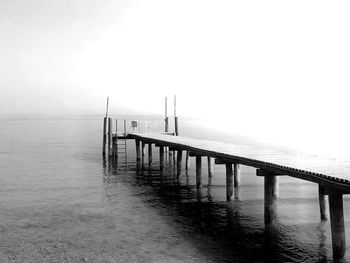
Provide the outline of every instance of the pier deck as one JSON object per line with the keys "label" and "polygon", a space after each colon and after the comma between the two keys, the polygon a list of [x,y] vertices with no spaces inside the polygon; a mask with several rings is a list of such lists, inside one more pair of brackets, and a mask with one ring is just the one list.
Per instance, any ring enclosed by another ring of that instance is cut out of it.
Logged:
{"label": "pier deck", "polygon": [[287,175],[298,178],[303,180],[310,181],[341,190],[345,193],[350,193],[350,164],[341,164],[333,160],[335,159],[311,155],[279,151],[264,148],[257,146],[219,142],[215,141],[201,140],[186,137],[176,136],[171,136],[153,133],[147,134],[130,133],[127,137],[148,143],[152,143],[175,148],[181,150],[189,151],[195,155],[207,156],[233,163],[237,163],[261,169],[269,170],[279,175]]}

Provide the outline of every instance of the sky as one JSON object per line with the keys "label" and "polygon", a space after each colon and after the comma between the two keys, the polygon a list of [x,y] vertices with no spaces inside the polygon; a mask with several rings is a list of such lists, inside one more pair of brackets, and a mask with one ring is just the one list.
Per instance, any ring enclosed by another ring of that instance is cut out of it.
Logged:
{"label": "sky", "polygon": [[0,116],[31,114],[104,114],[106,96],[110,96],[110,112],[115,113],[131,113],[162,114],[164,109],[164,96],[169,96],[170,107],[173,95],[177,93],[177,112],[180,117],[196,117],[209,120],[210,125],[235,133],[264,138],[269,140],[330,153],[339,152],[350,155],[349,95],[350,49],[350,3],[346,1],[213,1],[197,0],[177,1],[161,0],[157,1],[73,0],[0,0]]}

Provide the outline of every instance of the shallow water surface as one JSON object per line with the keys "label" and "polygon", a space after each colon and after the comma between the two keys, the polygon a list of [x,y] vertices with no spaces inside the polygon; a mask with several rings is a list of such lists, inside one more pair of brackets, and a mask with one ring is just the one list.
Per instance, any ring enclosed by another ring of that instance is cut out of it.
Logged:
{"label": "shallow water surface", "polygon": [[[213,180],[208,184],[205,162],[203,158],[203,188],[196,191],[195,182],[194,159],[188,172],[183,171],[181,177],[177,181],[172,157],[168,157],[165,171],[160,173],[157,148],[153,149],[153,165],[137,169],[133,141],[128,141],[128,156],[120,156],[119,161],[105,160],[101,157],[102,123],[100,119],[72,119],[68,120],[0,120],[0,191],[1,195],[0,214],[0,262],[332,262],[331,239],[329,221],[320,222],[317,194],[317,185],[288,177],[280,177],[280,196],[278,202],[278,222],[273,228],[265,229],[263,219],[263,179],[255,176],[255,170],[248,167],[241,167],[242,185],[234,201],[225,202],[225,178],[224,167],[216,165]],[[181,128],[182,135],[194,136],[199,128],[183,122]],[[349,226],[349,201],[344,199],[345,226]],[[207,131],[200,136],[210,139],[216,135]],[[235,141],[236,137],[219,137],[225,141]],[[346,233],[347,239],[350,235],[347,227]],[[347,252],[346,260],[350,260]]]}

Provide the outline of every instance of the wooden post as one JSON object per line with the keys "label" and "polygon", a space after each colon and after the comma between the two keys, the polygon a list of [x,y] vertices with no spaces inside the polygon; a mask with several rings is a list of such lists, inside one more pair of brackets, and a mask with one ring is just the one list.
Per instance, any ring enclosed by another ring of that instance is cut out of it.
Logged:
{"label": "wooden post", "polygon": [[148,143],[148,156],[149,166],[153,165],[152,164],[152,143]]}
{"label": "wooden post", "polygon": [[115,143],[114,148],[115,146],[114,150],[115,148],[114,153],[116,158],[118,158],[118,121],[116,118],[116,123],[115,136],[116,134],[115,138],[115,142],[113,143]]}
{"label": "wooden post", "polygon": [[102,153],[104,157],[106,153],[106,146],[107,130],[107,117],[104,117],[103,126],[103,138]]}
{"label": "wooden post", "polygon": [[345,233],[344,225],[343,206],[343,198],[341,193],[331,193],[329,196],[329,204],[331,227],[332,238],[333,258],[335,260],[340,259],[344,257],[346,248]]}
{"label": "wooden post", "polygon": [[140,140],[136,139],[135,138],[136,152],[136,157],[138,163],[141,159],[140,152]]}
{"label": "wooden post", "polygon": [[276,204],[278,184],[278,177],[273,175],[268,175],[264,176],[264,214],[265,224],[272,224],[275,219],[277,215],[276,212]]}
{"label": "wooden post", "polygon": [[208,162],[208,181],[211,181],[213,175],[214,169],[214,158],[208,156],[207,158]]}
{"label": "wooden post", "polygon": [[178,136],[179,136],[178,125],[178,117],[175,117],[175,135]]}
{"label": "wooden post", "polygon": [[233,193],[233,173],[232,164],[230,163],[228,163],[224,166],[226,166],[226,195],[227,201],[230,201],[232,199]]}
{"label": "wooden post", "polygon": [[108,154],[111,158],[112,154],[112,118],[108,118]]}
{"label": "wooden post", "polygon": [[235,163],[234,164],[234,172],[233,176],[234,180],[234,187],[237,188],[240,186],[240,168],[239,164]]}
{"label": "wooden post", "polygon": [[174,113],[175,129],[175,135],[178,136],[179,136],[178,127],[178,118],[176,114],[176,95],[174,95]]}
{"label": "wooden post", "polygon": [[181,174],[182,166],[182,155],[183,151],[181,150],[177,150],[177,176],[178,178]]}
{"label": "wooden post", "polygon": [[189,169],[190,165],[189,151],[186,151],[186,160],[185,167],[186,171]]}
{"label": "wooden post", "polygon": [[319,198],[320,214],[321,220],[327,220],[326,207],[326,199],[325,190],[323,186],[319,184],[318,186],[319,190]]}
{"label": "wooden post", "polygon": [[160,170],[162,171],[164,169],[164,165],[165,161],[164,158],[165,158],[164,153],[164,146],[159,146],[160,160]]}
{"label": "wooden post", "polygon": [[126,135],[126,119],[124,119],[124,138]]}
{"label": "wooden post", "polygon": [[202,157],[200,156],[196,156],[196,187],[199,188],[202,186],[202,163],[201,165]]}
{"label": "wooden post", "polygon": [[141,155],[142,165],[144,165],[145,157],[145,146],[146,144],[143,140],[141,143]]}
{"label": "wooden post", "polygon": [[169,126],[167,112],[167,97],[165,97],[165,132],[168,132],[169,130]]}

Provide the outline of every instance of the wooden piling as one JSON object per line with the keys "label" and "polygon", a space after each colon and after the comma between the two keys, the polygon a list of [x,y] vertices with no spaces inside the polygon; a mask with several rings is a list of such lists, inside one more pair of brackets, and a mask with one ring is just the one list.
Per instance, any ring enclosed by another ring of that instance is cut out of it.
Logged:
{"label": "wooden piling", "polygon": [[344,257],[346,248],[345,233],[344,225],[343,204],[343,197],[341,193],[330,193],[329,196],[329,205],[331,226],[332,240],[333,255],[333,259],[336,260],[340,259]]}
{"label": "wooden piling", "polygon": [[178,125],[178,117],[175,117],[175,135],[178,136],[179,136]]}
{"label": "wooden piling", "polygon": [[112,118],[108,118],[108,156],[110,156],[111,157],[113,153],[112,152],[112,135],[113,137],[112,128]]}
{"label": "wooden piling", "polygon": [[152,164],[152,143],[148,143],[148,161],[150,167]]}
{"label": "wooden piling", "polygon": [[174,95],[174,115],[175,127],[174,125],[175,129],[175,135],[178,136],[179,136],[178,127],[178,118],[176,114],[176,95]]}
{"label": "wooden piling", "polygon": [[118,121],[116,118],[116,122],[115,125],[116,123],[115,134],[114,149],[114,157],[117,158],[118,158]]}
{"label": "wooden piling", "polygon": [[230,201],[232,199],[233,193],[233,172],[232,165],[231,163],[227,163],[225,164],[226,168],[226,197],[227,201]]}
{"label": "wooden piling", "polygon": [[207,158],[208,162],[208,181],[211,181],[214,171],[214,158],[208,156]]}
{"label": "wooden piling", "polygon": [[265,224],[271,224],[275,220],[277,215],[276,212],[276,204],[278,185],[278,177],[273,175],[268,175],[264,177],[264,214]]}
{"label": "wooden piling", "polygon": [[234,163],[234,172],[233,177],[234,183],[234,187],[237,188],[240,186],[241,177],[240,172],[240,165],[236,163]]}
{"label": "wooden piling", "polygon": [[183,151],[181,150],[177,150],[177,176],[178,178],[181,174],[182,166],[182,155]]}
{"label": "wooden piling", "polygon": [[140,148],[140,140],[135,140],[136,152],[136,157],[138,163],[141,159]]}
{"label": "wooden piling", "polygon": [[105,156],[106,152],[106,147],[107,131],[107,117],[104,117],[103,126],[103,137],[102,152],[103,156]]}
{"label": "wooden piling", "polygon": [[142,165],[144,165],[145,157],[145,146],[146,144],[143,140],[141,143],[141,159]]}
{"label": "wooden piling", "polygon": [[323,186],[319,184],[318,183],[319,195],[319,200],[320,214],[321,220],[327,220],[326,203],[326,199],[325,190]]}
{"label": "wooden piling", "polygon": [[186,151],[186,159],[185,166],[186,172],[189,168],[190,166],[190,160],[189,151]]}
{"label": "wooden piling", "polygon": [[202,186],[202,157],[200,156],[196,156],[196,187],[199,188]]}
{"label": "wooden piling", "polygon": [[164,146],[159,146],[160,160],[160,170],[164,170],[165,160],[164,150]]}
{"label": "wooden piling", "polygon": [[169,130],[168,116],[167,113],[167,97],[165,97],[165,132],[168,132]]}

